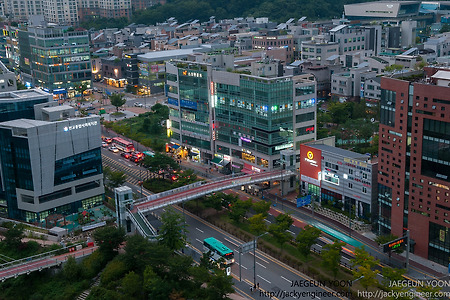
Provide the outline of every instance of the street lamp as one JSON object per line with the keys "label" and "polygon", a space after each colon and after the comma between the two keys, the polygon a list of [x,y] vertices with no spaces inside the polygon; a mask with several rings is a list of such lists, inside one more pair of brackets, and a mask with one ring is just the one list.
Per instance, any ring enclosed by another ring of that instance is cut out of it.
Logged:
{"label": "street lamp", "polygon": [[262,234],[256,237],[255,236],[254,243],[254,254],[253,252],[254,256],[254,286],[258,285],[257,284],[256,281],[256,254],[257,242],[258,238],[259,238],[269,233],[267,232],[266,232]]}
{"label": "street lamp", "polygon": [[360,277],[352,281],[352,284],[349,284],[348,287],[348,295],[350,295],[350,288],[353,284],[354,283],[363,278],[365,277],[363,276]]}

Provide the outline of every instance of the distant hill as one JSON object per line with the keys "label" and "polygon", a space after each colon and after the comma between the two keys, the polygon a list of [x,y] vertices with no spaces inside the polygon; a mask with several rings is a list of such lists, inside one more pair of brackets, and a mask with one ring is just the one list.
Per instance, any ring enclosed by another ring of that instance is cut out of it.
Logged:
{"label": "distant hill", "polygon": [[303,16],[307,16],[309,20],[328,19],[342,16],[344,4],[348,4],[362,2],[368,2],[363,0],[261,0],[167,0],[166,4],[152,7],[148,9],[135,12],[132,18],[132,22],[151,25],[157,22],[161,22],[171,17],[175,17],[180,22],[197,19],[201,21],[208,21],[210,16],[215,16],[217,20],[229,18],[253,16],[254,17],[269,17],[270,21],[284,22],[291,18],[297,19]]}

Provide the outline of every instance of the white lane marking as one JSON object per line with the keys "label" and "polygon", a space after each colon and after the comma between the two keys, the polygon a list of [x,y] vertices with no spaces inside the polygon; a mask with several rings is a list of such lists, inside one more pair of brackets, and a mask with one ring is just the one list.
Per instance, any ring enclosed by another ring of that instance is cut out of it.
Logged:
{"label": "white lane marking", "polygon": [[256,276],[267,282],[270,284],[271,284],[271,282],[264,278],[259,275]]}
{"label": "white lane marking", "polygon": [[261,266],[261,267],[265,268],[267,267],[263,265],[258,262],[255,263]]}
{"label": "white lane marking", "polygon": [[294,235],[295,235],[295,233],[289,230],[286,231],[290,233]]}
{"label": "white lane marking", "polygon": [[[242,268],[246,269],[248,268],[242,265],[241,266]],[[239,263],[235,263],[235,264],[239,266]]]}
{"label": "white lane marking", "polygon": [[240,246],[240,245],[226,238],[223,239],[238,247]]}
{"label": "white lane marking", "polygon": [[196,230],[201,231],[199,232],[203,233],[205,232],[200,229],[196,227]]}
{"label": "white lane marking", "polygon": [[[258,256],[256,257],[261,260],[267,264],[269,264],[269,262]],[[253,251],[249,252],[247,253],[250,253],[252,255],[253,255]]]}
{"label": "white lane marking", "polygon": [[281,277],[281,278],[287,281],[291,284],[292,284],[292,281],[287,279],[288,278],[286,278],[282,276]]}
{"label": "white lane marking", "polygon": [[266,219],[264,219],[266,222],[270,223],[272,222]]}
{"label": "white lane marking", "polygon": [[196,241],[201,242],[199,243],[203,244],[203,242],[197,238],[196,237]]}

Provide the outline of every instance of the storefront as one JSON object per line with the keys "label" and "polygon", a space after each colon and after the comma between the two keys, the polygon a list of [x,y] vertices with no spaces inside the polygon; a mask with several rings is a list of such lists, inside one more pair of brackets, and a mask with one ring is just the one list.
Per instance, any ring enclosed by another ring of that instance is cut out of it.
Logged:
{"label": "storefront", "polygon": [[196,148],[192,148],[189,153],[189,156],[192,161],[197,162],[201,162],[201,159],[200,150]]}
{"label": "storefront", "polygon": [[126,79],[119,79],[109,78],[105,77],[104,79],[106,84],[117,88],[124,88],[127,84],[127,83]]}

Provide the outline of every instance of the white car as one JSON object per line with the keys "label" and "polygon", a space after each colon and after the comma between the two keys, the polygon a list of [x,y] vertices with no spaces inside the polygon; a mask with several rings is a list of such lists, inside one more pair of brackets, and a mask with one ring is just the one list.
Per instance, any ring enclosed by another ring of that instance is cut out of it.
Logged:
{"label": "white car", "polygon": [[102,142],[102,147],[107,147],[108,144],[106,142]]}
{"label": "white car", "polygon": [[109,150],[115,153],[119,152],[119,149],[114,146],[110,147],[109,146]]}
{"label": "white car", "polygon": [[136,107],[143,107],[143,104],[139,102],[135,102],[134,105]]}

